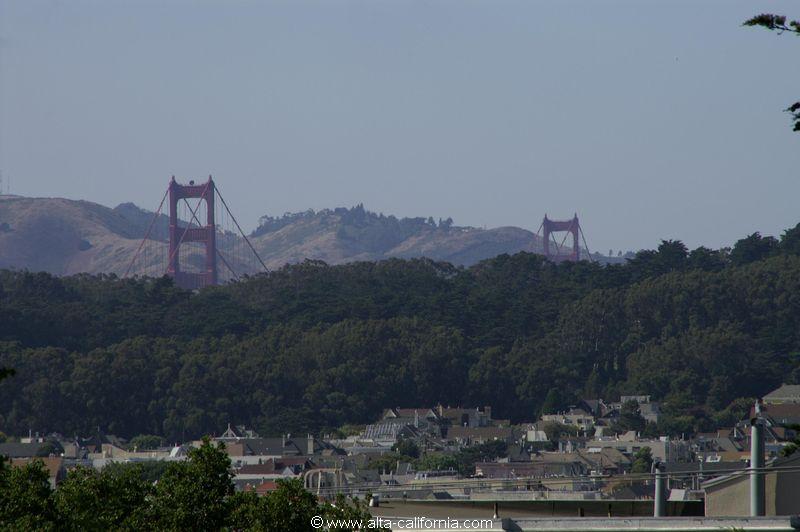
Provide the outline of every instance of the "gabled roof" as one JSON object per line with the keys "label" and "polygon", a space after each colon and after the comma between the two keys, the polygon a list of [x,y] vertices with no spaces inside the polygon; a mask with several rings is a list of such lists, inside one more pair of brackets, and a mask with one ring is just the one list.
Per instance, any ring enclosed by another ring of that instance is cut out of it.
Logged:
{"label": "gabled roof", "polygon": [[255,484],[250,481],[243,481],[242,491],[248,492],[251,491],[255,491],[259,495],[264,495],[269,492],[276,490],[278,486],[276,481],[266,480]]}
{"label": "gabled roof", "polygon": [[452,440],[459,439],[463,440],[470,439],[495,439],[502,440],[514,438],[514,430],[509,427],[471,427],[453,426],[448,429],[447,439]]}
{"label": "gabled roof", "polygon": [[301,448],[293,440],[282,438],[243,438],[236,441],[237,445],[242,443],[245,455],[251,455],[258,456],[262,455],[269,456],[300,455],[305,454]]}
{"label": "gabled roof", "polygon": [[365,428],[364,437],[369,439],[386,440],[396,440],[401,434],[405,437],[419,437],[421,434],[420,430],[404,420],[387,419],[375,424],[369,425]]}
{"label": "gabled roof", "polygon": [[[796,424],[800,423],[800,403],[781,403],[777,404],[763,404],[761,407],[762,416],[769,418],[773,425],[781,425]],[[755,417],[755,407],[751,407],[750,417]]]}
{"label": "gabled roof", "polygon": [[633,500],[652,497],[654,491],[654,487],[640,482],[635,482],[622,486],[616,487],[612,493],[615,500]]}
{"label": "gabled roof", "polygon": [[272,491],[276,490],[278,487],[277,482],[273,481],[265,481],[258,484],[255,488],[255,490],[258,495],[263,495]]}
{"label": "gabled roof", "polygon": [[557,462],[553,461],[523,462],[475,462],[476,472],[487,478],[507,478],[530,477],[576,476],[585,474],[589,468],[584,460],[574,460]]}
{"label": "gabled roof", "polygon": [[13,467],[22,467],[31,462],[36,461],[41,461],[47,470],[50,478],[58,478],[60,474],[63,474],[63,458],[59,457],[48,457],[44,458],[17,458],[10,460]]}
{"label": "gabled roof", "polygon": [[770,403],[775,401],[784,402],[791,402],[800,403],[800,384],[796,384],[792,385],[788,384],[783,384],[782,386],[765,395],[763,399],[765,403]]}
{"label": "gabled roof", "polygon": [[486,407],[482,408],[477,407],[473,408],[449,407],[440,407],[438,408],[440,417],[447,419],[460,419],[462,415],[466,414],[469,415],[487,415]]}
{"label": "gabled roof", "polygon": [[44,443],[28,443],[9,442],[5,443],[0,443],[0,455],[10,458],[22,458],[35,457],[37,452],[46,444]]}
{"label": "gabled roof", "polygon": [[274,474],[276,471],[275,463],[271,460],[268,460],[264,463],[260,464],[247,464],[238,469],[237,474]]}
{"label": "gabled roof", "polygon": [[[743,470],[747,468],[747,464],[742,461],[722,461],[718,462],[702,462],[702,470],[708,473],[720,471]],[[684,473],[699,472],[701,468],[701,462],[665,462],[663,465],[667,473]]]}
{"label": "gabled roof", "polygon": [[394,417],[395,418],[409,418],[413,419],[417,416],[421,419],[435,420],[439,418],[438,414],[431,408],[396,408],[387,410],[384,415],[384,418]]}
{"label": "gabled roof", "polygon": [[513,444],[508,447],[507,452],[509,461],[515,462],[518,461],[530,461],[531,455],[521,446],[517,444]]}
{"label": "gabled roof", "polygon": [[[712,479],[702,483],[703,489],[711,488],[733,482],[749,481],[749,476],[744,465],[742,471],[738,471]],[[797,466],[800,462],[800,453],[796,453],[791,456],[778,458],[769,462],[766,466],[766,475],[776,474],[780,475],[784,473],[780,469],[773,471],[769,470],[773,468],[780,468],[790,466]],[[789,470],[784,474],[792,474]]]}

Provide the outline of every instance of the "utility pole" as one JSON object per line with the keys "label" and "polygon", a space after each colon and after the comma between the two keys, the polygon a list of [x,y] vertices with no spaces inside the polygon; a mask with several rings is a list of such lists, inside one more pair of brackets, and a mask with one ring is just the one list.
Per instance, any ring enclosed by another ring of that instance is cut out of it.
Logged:
{"label": "utility pole", "polygon": [[666,476],[664,472],[665,466],[659,461],[657,460],[653,462],[652,470],[655,474],[655,484],[654,507],[654,517],[665,517],[667,508],[667,495]]}
{"label": "utility pole", "polygon": [[764,467],[764,431],[763,422],[760,416],[759,408],[757,408],[756,416],[751,421],[751,435],[750,484],[750,516],[765,516],[765,482],[763,469]]}

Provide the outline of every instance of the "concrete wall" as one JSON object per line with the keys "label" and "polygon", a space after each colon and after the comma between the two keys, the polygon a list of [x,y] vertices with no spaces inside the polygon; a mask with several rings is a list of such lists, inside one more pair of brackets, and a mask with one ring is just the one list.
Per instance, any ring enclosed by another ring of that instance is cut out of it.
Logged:
{"label": "concrete wall", "polygon": [[[587,517],[625,517],[636,516],[645,517],[653,515],[653,500],[528,500],[524,501],[512,500],[404,500],[400,497],[389,497],[381,492],[381,502],[379,507],[369,509],[373,516],[411,517],[417,516],[460,518],[485,518],[493,516],[496,502],[500,517],[542,517],[559,516],[568,517],[577,516],[581,513]],[[703,510],[702,501],[682,501],[667,503],[667,516],[702,516]]]}
{"label": "concrete wall", "polygon": [[[706,489],[706,516],[748,516],[750,512],[750,490],[749,475],[743,474],[715,486]],[[768,473],[765,478],[765,510],[767,516],[793,515],[800,514],[800,471],[790,473]]]}

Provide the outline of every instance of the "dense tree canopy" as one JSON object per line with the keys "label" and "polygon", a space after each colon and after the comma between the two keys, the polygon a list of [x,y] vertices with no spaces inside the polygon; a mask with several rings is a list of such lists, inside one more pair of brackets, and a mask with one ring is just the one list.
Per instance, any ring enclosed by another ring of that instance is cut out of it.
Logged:
{"label": "dense tree canopy", "polygon": [[655,250],[641,251],[625,265],[601,265],[587,262],[554,264],[535,254],[502,255],[467,269],[420,259],[329,266],[313,260],[227,285],[192,293],[175,288],[169,279],[132,279],[83,275],[61,278],[42,273],[0,271],[0,367],[15,368],[16,374],[0,382],[0,423],[6,433],[49,432],[89,434],[98,428],[123,436],[158,435],[170,442],[221,432],[228,423],[248,424],[265,434],[329,431],[347,424],[367,424],[389,406],[492,405],[497,417],[532,421],[540,412],[561,410],[582,396],[616,400],[620,394],[648,394],[663,402],[667,415],[660,430],[678,433],[729,422],[740,413],[741,399],[761,396],[784,381],[800,382],[800,225],[774,239],[754,233],[725,250],[688,249],[679,241],[665,241]]}

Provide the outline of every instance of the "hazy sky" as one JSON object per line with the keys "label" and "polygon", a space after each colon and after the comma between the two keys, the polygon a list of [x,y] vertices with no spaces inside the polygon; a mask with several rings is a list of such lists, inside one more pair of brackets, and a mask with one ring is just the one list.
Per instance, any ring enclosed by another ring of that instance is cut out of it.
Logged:
{"label": "hazy sky", "polygon": [[680,238],[690,245],[722,246],[756,230],[773,235],[800,221],[800,134],[791,132],[789,115],[780,111],[800,97],[800,38],[740,26],[742,21],[763,10],[800,17],[800,3],[743,1],[697,2],[369,1],[359,2],[160,2],[0,0],[0,169],[16,194],[86,199],[112,206],[128,200],[154,210],[172,173],[185,180],[212,175],[243,225],[251,230],[260,215],[364,203],[368,209],[404,216],[452,217],[456,224],[483,226],[517,225],[536,231],[545,212],[553,219],[579,213],[590,248],[604,252],[656,246],[661,238]]}

